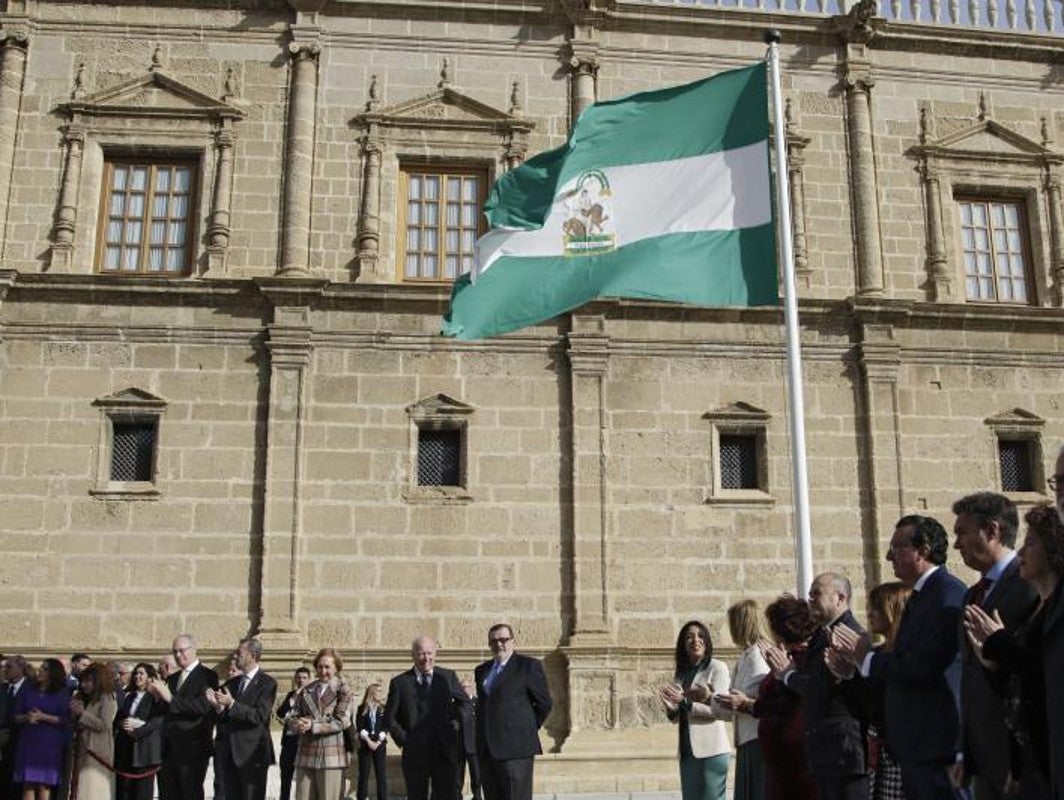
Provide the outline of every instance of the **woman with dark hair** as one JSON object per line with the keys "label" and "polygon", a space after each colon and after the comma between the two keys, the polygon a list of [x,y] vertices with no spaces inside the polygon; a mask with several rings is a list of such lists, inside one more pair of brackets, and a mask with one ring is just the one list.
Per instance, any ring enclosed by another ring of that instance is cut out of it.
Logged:
{"label": "woman with dark hair", "polygon": [[[714,697],[726,694],[730,685],[729,671],[725,664],[712,658],[713,645],[709,630],[700,622],[690,620],[681,629],[676,641],[674,683],[663,686],[659,693],[669,719],[679,725],[679,757],[682,800],[724,800],[730,751],[727,728]],[[708,702],[697,701],[691,697],[704,697]]]}
{"label": "woman with dark hair", "polygon": [[23,787],[22,800],[48,800],[60,782],[68,733],[70,694],[67,688],[65,670],[57,659],[45,659],[36,676],[36,685],[26,685],[17,695],[14,720],[19,729],[14,765],[13,781]]}
{"label": "woman with dark hair", "polygon": [[114,690],[114,673],[110,666],[102,663],[93,663],[84,669],[79,677],[78,693],[69,703],[76,733],[71,795],[103,800],[115,797],[113,773],[109,768],[114,762],[113,726],[117,708]]}
{"label": "woman with dark hair", "polygon": [[[885,715],[885,696],[883,684],[865,683],[870,726],[868,732],[871,800],[905,800],[900,767],[892,758],[886,748]],[[893,649],[906,603],[913,590],[902,582],[887,582],[879,585],[870,590],[868,597],[868,621],[874,648],[888,652]]]}
{"label": "woman with dark hair", "polygon": [[[295,771],[295,763],[299,739],[299,735],[284,724],[282,732],[280,755],[278,760],[280,772],[280,800],[290,800],[292,784]],[[311,682],[311,671],[304,666],[300,666],[294,672],[290,690],[278,707],[276,713],[278,718],[285,724],[295,714],[294,705],[300,691]]]}
{"label": "woman with dark hair", "polygon": [[1017,554],[1020,576],[1035,588],[1039,597],[1032,606],[1025,622],[1012,633],[1007,632],[997,611],[992,618],[976,604],[965,607],[964,624],[969,640],[986,667],[1004,673],[1007,680],[1006,705],[1006,723],[1010,736],[1010,775],[1005,787],[996,787],[1008,793],[1017,789],[1018,796],[1027,800],[1051,797],[1049,741],[1044,653],[1044,625],[1048,611],[1057,600],[1064,571],[1064,525],[1051,505],[1043,504],[1031,508],[1024,517],[1028,527],[1025,539]]}
{"label": "woman with dark hair", "polygon": [[[129,687],[114,723],[115,761],[116,770],[120,773],[117,777],[117,800],[152,800],[154,794],[155,772],[162,761],[162,725],[166,712],[166,706],[147,690],[150,681],[159,677],[155,667],[142,661],[134,666]],[[143,775],[143,777],[125,777],[133,775]]]}
{"label": "woman with dark hair", "polygon": [[[722,698],[720,704],[742,713],[750,714],[758,719],[758,733],[765,773],[765,797],[769,800],[817,800],[816,786],[808,773],[804,742],[805,720],[801,710],[800,696],[786,687],[770,673],[763,678],[756,700],[734,689],[727,698]],[[798,668],[803,664],[809,640],[817,628],[807,601],[785,594],[767,607],[765,614],[772,634],[783,646]]]}

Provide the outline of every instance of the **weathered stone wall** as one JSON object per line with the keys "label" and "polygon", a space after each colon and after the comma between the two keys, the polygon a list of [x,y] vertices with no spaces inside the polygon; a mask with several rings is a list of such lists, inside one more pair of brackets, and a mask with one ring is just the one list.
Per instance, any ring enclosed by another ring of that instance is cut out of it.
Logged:
{"label": "weathered stone wall", "polygon": [[[668,676],[674,634],[689,617],[706,620],[724,657],[731,658],[724,614],[730,602],[795,590],[790,458],[782,319],[779,309],[702,309],[604,300],[514,335],[470,344],[437,336],[450,287],[399,284],[396,269],[398,167],[402,161],[478,163],[495,176],[525,157],[563,143],[572,117],[590,101],[696,78],[761,58],[760,17],[722,7],[508,4],[192,3],[180,8],[12,0],[0,18],[0,585],[0,642],[35,655],[83,648],[102,656],[155,657],[181,629],[197,633],[208,659],[219,659],[241,635],[260,633],[273,669],[284,672],[322,645],[338,645],[359,688],[404,667],[408,640],[422,630],[441,638],[441,660],[467,674],[485,656],[485,629],[500,618],[514,622],[522,649],[545,657],[557,706],[546,727],[537,792],[654,793],[676,789],[674,740],[661,715],[654,688]],[[1064,275],[1057,146],[1064,104],[1047,38],[920,28],[871,19],[781,14],[792,188],[800,189],[800,292],[815,564],[849,573],[859,594],[891,573],[882,558],[894,519],[923,510],[950,524],[949,503],[963,492],[999,486],[995,431],[1021,429],[1035,436],[1045,466],[1063,437],[1060,286]],[[195,269],[179,280],[96,275],[94,266],[105,155],[180,152],[200,158]],[[1028,216],[1034,303],[1017,306],[966,303],[953,195],[976,190],[1021,198]],[[156,494],[130,498],[99,492],[104,401],[130,389],[163,402]],[[423,492],[416,487],[416,414],[435,403],[459,404],[466,427],[466,484],[461,492]],[[764,490],[741,496],[714,491],[713,428],[722,414],[757,419],[764,430]],[[1046,497],[1037,491],[1015,496],[1025,505]]]}

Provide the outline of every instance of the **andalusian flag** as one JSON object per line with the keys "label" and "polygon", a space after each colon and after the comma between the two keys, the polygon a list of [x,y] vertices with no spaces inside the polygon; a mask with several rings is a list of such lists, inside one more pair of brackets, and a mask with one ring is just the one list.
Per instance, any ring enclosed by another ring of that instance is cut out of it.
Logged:
{"label": "andalusian flag", "polygon": [[761,63],[678,87],[635,94],[595,104],[581,114],[565,146],[539,155],[500,178],[494,185],[484,209],[492,229],[477,242],[477,267],[456,282],[442,333],[464,339],[484,338],[538,323],[599,297],[640,298],[713,306],[773,305],[777,303],[776,257],[768,150],[768,114],[765,64]]}

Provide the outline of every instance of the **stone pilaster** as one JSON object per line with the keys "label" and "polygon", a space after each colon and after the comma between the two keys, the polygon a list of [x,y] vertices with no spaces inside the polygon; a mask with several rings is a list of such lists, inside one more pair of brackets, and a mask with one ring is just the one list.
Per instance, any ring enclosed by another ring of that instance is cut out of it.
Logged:
{"label": "stone pilaster", "polygon": [[851,42],[847,47],[847,61],[844,81],[847,107],[847,131],[849,143],[852,194],[857,262],[857,294],[877,297],[882,294],[884,287],[877,178],[875,168],[874,141],[870,105],[870,93],[875,81],[871,66],[865,58],[865,45]]}
{"label": "stone pilaster", "polygon": [[1051,257],[1050,270],[1053,287],[1053,303],[1058,306],[1064,306],[1064,216],[1061,205],[1061,180],[1055,165],[1047,165],[1045,184],[1049,216],[1051,245]]}
{"label": "stone pilaster", "polygon": [[377,267],[379,254],[380,202],[381,174],[383,147],[376,124],[371,124],[362,142],[364,167],[360,216],[360,226],[357,244],[358,248],[359,268],[361,274],[375,274]]}
{"label": "stone pilaster", "polygon": [[272,648],[296,648],[302,646],[299,598],[299,562],[302,544],[302,488],[304,481],[304,440],[306,408],[306,377],[313,349],[313,330],[309,322],[310,304],[327,282],[304,279],[287,279],[281,282],[274,279],[260,281],[259,286],[273,304],[273,322],[269,325],[266,346],[270,367],[268,418],[266,425],[266,465],[262,544],[259,637]]}
{"label": "stone pilaster", "polygon": [[52,236],[53,242],[50,255],[50,266],[55,269],[66,270],[71,268],[77,219],[78,189],[80,182],[85,140],[85,131],[75,126],[68,126],[64,134],[66,151],[63,176],[58,207]]}
{"label": "stone pilaster", "polygon": [[866,585],[880,584],[884,551],[881,545],[892,534],[894,522],[907,510],[902,471],[899,395],[898,384],[901,363],[900,346],[894,339],[892,327],[888,324],[865,324],[862,329],[862,340],[857,349],[862,401],[860,427],[863,431],[865,453],[862,459],[865,469],[863,493],[866,497],[864,527],[865,562],[867,566]]}
{"label": "stone pilaster", "polygon": [[575,123],[580,113],[586,108],[597,101],[598,44],[592,41],[574,39],[569,42],[570,57],[568,63],[571,72],[570,81],[570,130]]}
{"label": "stone pilaster", "polygon": [[609,355],[609,338],[602,333],[603,319],[573,316],[573,332],[568,334],[568,359],[570,363],[572,394],[573,544],[572,550],[574,611],[570,643],[576,646],[610,642],[611,636],[608,562],[610,520],[608,511],[605,444],[606,430],[605,382]]}
{"label": "stone pilaster", "polygon": [[289,45],[291,65],[285,162],[284,207],[281,258],[278,275],[301,275],[309,272],[309,257],[315,120],[316,116],[318,64],[321,49],[319,40],[320,30],[312,26],[291,26],[292,40]]}
{"label": "stone pilaster", "polygon": [[937,170],[926,162],[922,167],[927,209],[928,223],[927,242],[928,254],[927,267],[933,290],[933,298],[935,302],[951,302],[955,293],[952,278],[947,263],[940,176]]}
{"label": "stone pilaster", "polygon": [[26,32],[15,29],[0,29],[0,262],[6,250],[7,222],[9,211],[9,200],[16,141],[29,41]]}
{"label": "stone pilaster", "polygon": [[215,137],[216,163],[215,180],[213,189],[211,213],[208,228],[208,267],[209,271],[224,270],[231,234],[230,223],[231,207],[234,139],[231,132],[223,129],[218,131]]}
{"label": "stone pilaster", "polygon": [[791,200],[792,220],[792,242],[796,279],[806,288],[810,286],[811,274],[808,259],[805,219],[804,178],[805,150],[810,142],[810,138],[799,133],[793,102],[788,98],[785,105],[785,128],[788,168],[788,180]]}

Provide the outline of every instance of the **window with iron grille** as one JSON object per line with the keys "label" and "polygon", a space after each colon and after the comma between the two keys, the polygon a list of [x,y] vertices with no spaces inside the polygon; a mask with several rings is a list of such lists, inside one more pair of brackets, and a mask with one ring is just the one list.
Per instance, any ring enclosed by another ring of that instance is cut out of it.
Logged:
{"label": "window with iron grille", "polygon": [[959,198],[958,202],[961,221],[961,232],[967,296],[969,300],[1009,303],[1028,303],[1030,297],[1026,250],[1026,228],[1021,202],[997,199]]}
{"label": "window with iron grille", "polygon": [[472,269],[475,239],[485,230],[482,211],[487,185],[486,169],[404,166],[400,174],[399,256],[400,278],[404,281],[452,281]]}
{"label": "window with iron grille", "polygon": [[1018,440],[998,439],[998,451],[1002,491],[1009,492],[1030,492],[1035,490],[1033,473],[1032,442],[1028,440]]}
{"label": "window with iron grille", "polygon": [[461,486],[461,430],[456,428],[444,429],[435,429],[421,428],[418,433],[417,469],[418,473],[418,486]]}
{"label": "window with iron grille", "polygon": [[108,274],[132,274],[179,275],[187,273],[192,263],[194,209],[197,163],[186,161],[113,160],[106,163],[97,261],[99,271]]}
{"label": "window with iron grille", "polygon": [[113,421],[110,480],[122,482],[147,482],[152,480],[156,440],[156,425],[154,421],[120,421]]}
{"label": "window with iron grille", "polygon": [[719,452],[720,488],[724,490],[758,489],[758,447],[757,436],[753,434],[723,434],[719,435]]}

